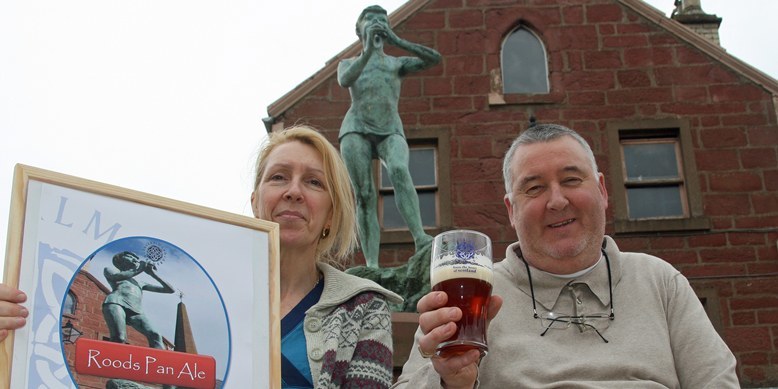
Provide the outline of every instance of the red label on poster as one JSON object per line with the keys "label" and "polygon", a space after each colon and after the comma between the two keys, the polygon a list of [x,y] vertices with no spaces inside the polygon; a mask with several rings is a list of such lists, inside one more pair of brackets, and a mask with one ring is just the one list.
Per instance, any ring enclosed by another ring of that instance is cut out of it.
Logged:
{"label": "red label on poster", "polygon": [[166,384],[199,389],[213,389],[216,383],[215,374],[215,358],[208,356],[142,347],[110,342],[79,338],[76,342],[75,371],[82,374],[153,383]]}

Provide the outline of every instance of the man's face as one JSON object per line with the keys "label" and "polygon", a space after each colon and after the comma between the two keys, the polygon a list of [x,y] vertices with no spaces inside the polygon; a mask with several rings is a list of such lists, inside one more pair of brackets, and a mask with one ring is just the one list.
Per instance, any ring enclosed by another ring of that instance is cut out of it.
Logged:
{"label": "man's face", "polygon": [[604,234],[607,194],[602,175],[593,171],[584,149],[572,137],[564,136],[551,141],[520,146],[515,152],[511,166],[513,181],[512,194],[506,195],[505,202],[512,225],[516,231],[524,257],[537,268],[555,273],[571,273],[591,265],[599,258],[598,253]]}

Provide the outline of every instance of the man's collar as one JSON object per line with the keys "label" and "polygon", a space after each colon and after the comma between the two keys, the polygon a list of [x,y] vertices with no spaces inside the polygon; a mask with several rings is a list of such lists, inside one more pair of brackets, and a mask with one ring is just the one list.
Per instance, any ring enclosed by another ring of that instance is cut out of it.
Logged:
{"label": "man's collar", "polygon": [[[530,269],[534,288],[535,300],[546,309],[552,308],[556,302],[563,288],[570,283],[585,283],[597,297],[603,305],[609,305],[608,271],[606,261],[600,260],[592,270],[580,277],[574,279],[564,278],[536,269],[530,265]],[[529,296],[531,295],[527,272],[518,242],[510,245],[506,251],[506,259],[508,268],[518,288]],[[612,282],[615,289],[621,276],[621,266],[618,248],[613,240],[606,236],[603,244],[610,261]]]}

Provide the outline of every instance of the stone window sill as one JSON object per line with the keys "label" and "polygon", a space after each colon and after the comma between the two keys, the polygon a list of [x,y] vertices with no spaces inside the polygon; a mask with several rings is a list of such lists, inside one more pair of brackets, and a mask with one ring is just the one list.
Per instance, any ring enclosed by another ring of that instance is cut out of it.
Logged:
{"label": "stone window sill", "polygon": [[491,92],[488,97],[488,101],[490,106],[509,105],[520,105],[543,104],[561,104],[564,100],[564,94],[559,92],[553,92],[546,94],[504,94],[496,92]]}
{"label": "stone window sill", "polygon": [[711,228],[711,223],[708,217],[698,217],[675,219],[636,220],[615,220],[614,227],[616,234],[626,234],[652,232],[662,232],[708,230]]}

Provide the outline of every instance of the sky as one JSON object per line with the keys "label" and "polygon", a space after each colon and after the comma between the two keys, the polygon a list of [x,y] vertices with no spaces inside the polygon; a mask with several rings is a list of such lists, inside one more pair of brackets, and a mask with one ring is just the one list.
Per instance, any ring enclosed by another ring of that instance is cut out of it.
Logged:
{"label": "sky", "polygon": [[[239,0],[224,2],[197,0],[120,1],[116,0],[0,1],[0,189],[0,253],[5,253],[8,219],[14,166],[19,163],[243,215],[250,216],[249,194],[252,189],[252,163],[266,131],[261,119],[267,115],[267,106],[318,71],[331,58],[357,40],[353,27],[362,8],[377,3],[392,12],[405,1],[315,0]],[[778,14],[778,0],[702,0],[703,9],[724,18],[720,30],[721,44],[729,53],[778,79],[778,50],[769,47],[772,24],[758,18]],[[669,15],[673,8],[673,0],[648,0],[649,4]]]}

